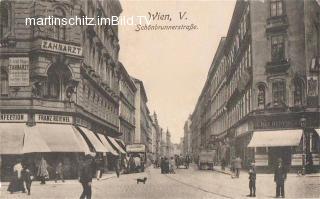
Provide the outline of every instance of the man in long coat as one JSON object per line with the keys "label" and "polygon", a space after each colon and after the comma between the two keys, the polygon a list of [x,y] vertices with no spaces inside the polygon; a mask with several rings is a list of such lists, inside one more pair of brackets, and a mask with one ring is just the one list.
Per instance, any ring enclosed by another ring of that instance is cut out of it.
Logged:
{"label": "man in long coat", "polygon": [[284,183],[286,179],[287,175],[286,169],[284,167],[281,159],[279,159],[278,165],[275,170],[274,176],[274,180],[276,183],[276,197],[285,197]]}

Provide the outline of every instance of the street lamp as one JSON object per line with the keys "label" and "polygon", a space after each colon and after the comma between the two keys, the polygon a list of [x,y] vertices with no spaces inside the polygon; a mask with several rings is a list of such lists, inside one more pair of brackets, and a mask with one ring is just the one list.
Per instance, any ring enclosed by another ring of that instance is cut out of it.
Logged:
{"label": "street lamp", "polygon": [[303,147],[302,162],[302,175],[306,174],[305,173],[306,155],[306,142],[305,144],[306,140],[305,132],[306,124],[306,118],[304,117],[303,116],[300,120],[300,125],[303,131]]}

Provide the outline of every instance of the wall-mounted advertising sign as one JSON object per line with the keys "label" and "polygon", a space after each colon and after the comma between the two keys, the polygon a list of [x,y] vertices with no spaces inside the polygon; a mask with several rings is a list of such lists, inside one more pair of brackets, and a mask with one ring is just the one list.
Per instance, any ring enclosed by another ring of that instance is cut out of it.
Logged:
{"label": "wall-mounted advertising sign", "polygon": [[35,114],[35,122],[42,123],[53,123],[68,124],[72,124],[72,116],[53,115],[43,114]]}
{"label": "wall-mounted advertising sign", "polygon": [[42,40],[41,49],[48,50],[50,51],[63,53],[72,55],[81,56],[82,56],[82,48],[78,46],[67,44],[55,42],[47,40]]}
{"label": "wall-mounted advertising sign", "polygon": [[8,76],[9,86],[15,87],[22,86],[29,86],[29,58],[27,57],[11,57],[9,59]]}
{"label": "wall-mounted advertising sign", "polygon": [[27,122],[27,114],[8,114],[4,113],[6,114],[0,114],[0,122]]}

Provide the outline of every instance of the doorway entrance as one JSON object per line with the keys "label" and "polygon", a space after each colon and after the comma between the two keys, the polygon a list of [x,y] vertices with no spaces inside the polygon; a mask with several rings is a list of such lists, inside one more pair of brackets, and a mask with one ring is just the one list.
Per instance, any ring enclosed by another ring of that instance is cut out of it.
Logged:
{"label": "doorway entrance", "polygon": [[279,158],[280,159],[282,159],[283,165],[287,168],[289,168],[291,164],[291,156],[292,150],[291,152],[291,147],[270,147],[268,151],[269,165],[270,168],[274,168],[277,166]]}

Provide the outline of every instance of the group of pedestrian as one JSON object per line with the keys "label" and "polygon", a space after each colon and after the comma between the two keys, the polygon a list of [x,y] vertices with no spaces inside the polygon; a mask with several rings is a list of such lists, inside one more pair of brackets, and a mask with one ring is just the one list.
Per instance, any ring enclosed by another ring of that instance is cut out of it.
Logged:
{"label": "group of pedestrian", "polygon": [[128,173],[135,173],[139,172],[144,171],[145,165],[144,158],[139,155],[134,155],[136,156],[131,155],[129,156],[128,165]]}
{"label": "group of pedestrian", "polygon": [[7,190],[12,194],[12,193],[21,191],[24,193],[26,193],[26,188],[29,196],[31,193],[31,185],[33,177],[32,176],[30,170],[26,164],[22,164],[21,160],[19,158],[16,163],[13,167],[13,176],[11,180]]}
{"label": "group of pedestrian", "polygon": [[[277,167],[275,168],[274,175],[274,181],[276,184],[276,198],[282,197],[283,198],[285,197],[285,193],[284,184],[287,176],[287,172],[283,164],[281,158],[280,160],[279,158]],[[253,162],[250,166],[249,171],[249,186],[250,194],[247,196],[252,197],[256,197],[256,172],[255,165]]]}
{"label": "group of pedestrian", "polygon": [[169,174],[167,173],[174,174],[175,172],[174,170],[175,166],[175,160],[172,156],[170,159],[166,157],[161,157],[160,160],[160,166],[161,174]]}

